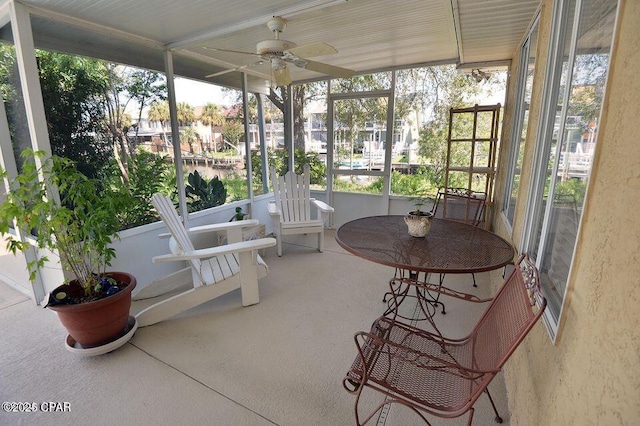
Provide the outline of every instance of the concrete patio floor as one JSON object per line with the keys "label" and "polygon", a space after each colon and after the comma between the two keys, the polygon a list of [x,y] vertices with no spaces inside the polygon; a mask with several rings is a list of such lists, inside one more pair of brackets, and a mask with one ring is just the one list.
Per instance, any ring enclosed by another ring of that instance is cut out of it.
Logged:
{"label": "concrete patio floor", "polygon": [[[139,329],[128,343],[111,353],[95,357],[83,357],[68,352],[63,346],[66,333],[53,312],[36,306],[26,297],[0,282],[0,396],[3,401],[36,403],[40,407],[43,402],[68,403],[69,411],[24,413],[0,412],[0,425],[57,425],[80,424],[103,425],[351,425],[355,423],[353,411],[354,396],[343,390],[342,379],[357,353],[353,339],[355,331],[368,330],[373,320],[382,314],[385,306],[381,301],[393,272],[392,268],[372,263],[348,254],[336,244],[333,231],[327,230],[324,254],[314,250],[315,236],[286,237],[283,257],[278,258],[273,247],[265,252],[270,274],[260,283],[260,304],[244,308],[238,290],[159,324]],[[461,337],[467,334],[484,308],[448,299],[447,315],[437,314],[435,319],[445,335]],[[395,404],[372,424],[406,426],[424,424],[414,413]],[[501,373],[489,386],[505,424],[510,424],[504,381]],[[482,395],[476,404],[474,425],[494,425],[494,416],[486,396]],[[447,284],[462,289],[471,289],[471,277],[448,275]],[[489,294],[488,275],[478,273],[478,294]],[[435,425],[462,425],[468,420],[464,417],[452,420],[433,419]],[[133,303],[132,313],[138,312],[151,302],[142,301]],[[372,404],[381,397],[370,392],[364,402]]]}

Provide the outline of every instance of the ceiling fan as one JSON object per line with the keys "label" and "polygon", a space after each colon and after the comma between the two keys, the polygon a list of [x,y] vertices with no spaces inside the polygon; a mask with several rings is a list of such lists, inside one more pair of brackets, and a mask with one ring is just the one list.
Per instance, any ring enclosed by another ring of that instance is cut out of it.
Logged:
{"label": "ceiling fan", "polygon": [[207,75],[206,78],[214,77],[225,73],[253,67],[266,62],[270,63],[272,76],[277,86],[286,86],[292,82],[288,64],[292,64],[297,67],[340,78],[347,78],[354,75],[355,71],[349,69],[309,60],[308,57],[329,55],[338,53],[335,48],[323,42],[316,42],[300,46],[290,41],[280,39],[280,35],[288,23],[283,17],[275,16],[267,22],[267,26],[274,34],[276,38],[262,41],[257,44],[256,53],[224,49],[205,47],[206,49],[215,51],[257,56],[260,60],[255,63]]}

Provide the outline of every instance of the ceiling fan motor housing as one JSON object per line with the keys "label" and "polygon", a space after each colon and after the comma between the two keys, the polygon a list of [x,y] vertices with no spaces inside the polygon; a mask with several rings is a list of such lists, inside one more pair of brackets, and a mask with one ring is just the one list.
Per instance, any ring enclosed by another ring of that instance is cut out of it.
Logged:
{"label": "ceiling fan motor housing", "polygon": [[[287,86],[292,80],[289,71],[288,63],[292,64],[299,68],[306,69],[323,74],[344,78],[352,77],[355,71],[305,59],[305,56],[321,56],[338,53],[335,48],[323,42],[315,42],[298,48],[295,53],[290,51],[298,46],[290,41],[280,39],[280,35],[287,25],[287,21],[283,17],[275,16],[266,24],[276,38],[259,42],[256,47],[256,53],[263,61],[271,63],[271,77],[278,86]],[[208,77],[219,75],[223,73],[248,68],[257,64],[240,66],[230,70],[212,74]],[[211,49],[216,51],[253,55],[253,53],[222,49]]]}
{"label": "ceiling fan motor housing", "polygon": [[274,40],[268,40],[262,41],[257,44],[257,53],[260,55],[273,55],[282,56],[284,51],[298,46],[294,43],[286,40],[272,39]]}

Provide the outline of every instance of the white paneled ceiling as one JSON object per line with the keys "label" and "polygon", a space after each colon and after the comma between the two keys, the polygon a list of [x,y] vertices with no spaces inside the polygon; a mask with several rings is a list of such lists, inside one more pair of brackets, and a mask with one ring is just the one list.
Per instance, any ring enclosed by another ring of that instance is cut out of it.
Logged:
{"label": "white paneled ceiling", "polygon": [[[316,57],[312,60],[355,70],[359,73],[375,70],[429,63],[474,63],[509,60],[516,50],[538,6],[539,0],[316,0],[295,1],[273,0],[20,0],[32,12],[32,25],[37,46],[160,70],[164,70],[163,53],[166,48],[173,50],[175,74],[203,80],[205,75],[244,66],[253,87],[263,86],[271,77],[268,64],[256,65],[256,56],[216,51],[212,49],[255,52],[257,42],[275,37],[266,26],[267,19],[275,15],[284,17],[289,23],[280,37],[300,45],[320,41],[326,42],[338,50],[337,54]],[[294,82],[322,78],[323,74],[290,66]],[[239,87],[241,73],[231,72],[208,80],[224,85]]]}
{"label": "white paneled ceiling", "polygon": [[489,60],[507,59],[511,57],[521,41],[530,23],[537,8],[537,3],[526,0],[490,0],[464,1],[458,0],[460,7],[460,25],[462,33],[462,62],[468,63],[483,62]]}

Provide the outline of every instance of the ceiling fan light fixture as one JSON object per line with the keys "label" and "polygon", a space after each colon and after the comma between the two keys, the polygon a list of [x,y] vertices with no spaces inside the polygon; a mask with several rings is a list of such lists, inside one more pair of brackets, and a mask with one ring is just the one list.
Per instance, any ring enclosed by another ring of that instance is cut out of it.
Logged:
{"label": "ceiling fan light fixture", "polygon": [[286,66],[281,69],[272,69],[273,77],[276,86],[281,87],[289,85],[292,81],[289,70]]}
{"label": "ceiling fan light fixture", "polygon": [[286,68],[286,64],[284,60],[282,58],[274,56],[275,57],[270,58],[271,65],[273,70],[282,70]]}

